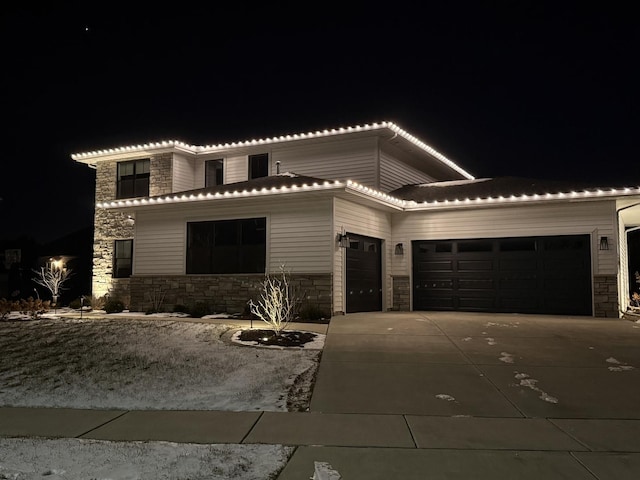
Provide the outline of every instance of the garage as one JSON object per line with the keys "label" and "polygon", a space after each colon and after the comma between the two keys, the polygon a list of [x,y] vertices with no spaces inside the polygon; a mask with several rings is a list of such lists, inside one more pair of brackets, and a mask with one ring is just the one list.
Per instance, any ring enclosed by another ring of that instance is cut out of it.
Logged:
{"label": "garage", "polygon": [[413,273],[413,310],[437,310],[578,315],[592,315],[591,244],[589,235],[564,235],[558,236],[416,241],[412,241]]}
{"label": "garage", "polygon": [[346,251],[346,313],[374,311],[380,311],[382,307],[381,251],[381,239],[347,233],[348,244]]}

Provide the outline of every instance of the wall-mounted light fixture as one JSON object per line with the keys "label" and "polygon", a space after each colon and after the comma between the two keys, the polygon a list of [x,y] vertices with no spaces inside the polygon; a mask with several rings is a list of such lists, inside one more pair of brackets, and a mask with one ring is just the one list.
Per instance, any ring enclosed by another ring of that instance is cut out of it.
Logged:
{"label": "wall-mounted light fixture", "polygon": [[133,216],[130,215],[129,214],[125,220],[125,223],[130,226],[132,226],[135,224],[135,220]]}
{"label": "wall-mounted light fixture", "polygon": [[336,239],[336,241],[339,247],[343,248],[347,248],[349,245],[349,240],[348,236],[344,233],[338,233]]}
{"label": "wall-mounted light fixture", "polygon": [[395,246],[395,255],[404,255],[404,248],[402,243],[397,243]]}
{"label": "wall-mounted light fixture", "polygon": [[609,250],[609,245],[608,238],[607,236],[603,236],[601,237],[600,238],[599,245],[599,249],[602,250]]}

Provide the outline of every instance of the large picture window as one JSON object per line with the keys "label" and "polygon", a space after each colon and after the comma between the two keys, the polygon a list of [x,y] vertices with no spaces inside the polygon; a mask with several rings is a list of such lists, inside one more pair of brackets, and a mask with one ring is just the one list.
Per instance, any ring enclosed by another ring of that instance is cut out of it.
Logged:
{"label": "large picture window", "polygon": [[131,276],[132,272],[133,241],[134,240],[129,239],[127,240],[116,240],[114,248],[113,275],[112,273],[113,278],[126,278]]}
{"label": "large picture window", "polygon": [[210,187],[214,186],[223,185],[224,182],[223,177],[223,159],[217,159],[215,160],[210,160],[205,162],[205,187]]}
{"label": "large picture window", "polygon": [[117,198],[128,198],[148,196],[149,192],[150,164],[150,159],[142,159],[133,161],[121,162],[117,164]]}
{"label": "large picture window", "polygon": [[265,273],[266,246],[266,218],[251,218],[246,219],[197,222],[191,222],[187,224],[187,257],[186,274],[193,274]]}

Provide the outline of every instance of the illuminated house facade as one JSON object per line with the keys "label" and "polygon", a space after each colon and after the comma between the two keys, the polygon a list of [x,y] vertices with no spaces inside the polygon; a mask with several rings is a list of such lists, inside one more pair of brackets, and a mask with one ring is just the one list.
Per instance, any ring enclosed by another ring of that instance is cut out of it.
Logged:
{"label": "illuminated house facade", "polygon": [[309,305],[333,314],[367,311],[406,310],[447,310],[590,315],[616,317],[628,306],[629,288],[626,231],[640,224],[640,188],[610,187],[592,188],[560,182],[538,181],[515,178],[475,179],[471,174],[395,124],[383,123],[209,146],[195,146],[173,141],[74,154],[72,158],[96,170],[96,205],[92,294],[118,296],[135,312],[150,308],[153,295],[163,294],[165,307],[206,302],[221,311],[242,311],[249,298],[255,297],[265,273],[278,273],[283,265]]}

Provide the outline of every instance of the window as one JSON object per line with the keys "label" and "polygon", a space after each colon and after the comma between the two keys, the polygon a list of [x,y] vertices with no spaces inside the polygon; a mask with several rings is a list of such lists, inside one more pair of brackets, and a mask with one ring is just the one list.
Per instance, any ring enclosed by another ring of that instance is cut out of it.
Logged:
{"label": "window", "polygon": [[219,185],[223,185],[224,181],[223,172],[223,159],[217,159],[215,160],[210,160],[205,162],[205,187],[210,187]]}
{"label": "window", "polygon": [[146,159],[133,161],[123,162],[117,163],[117,198],[128,198],[149,196],[150,159]]}
{"label": "window", "polygon": [[186,274],[193,274],[265,273],[266,246],[266,218],[251,218],[246,219],[198,222],[191,222],[187,224],[187,259]]}
{"label": "window", "polygon": [[131,276],[132,270],[133,240],[129,239],[127,240],[116,240],[114,250],[113,273],[113,278],[126,278]]}
{"label": "window", "polygon": [[266,154],[249,155],[249,180],[268,176],[268,154],[264,153]]}

